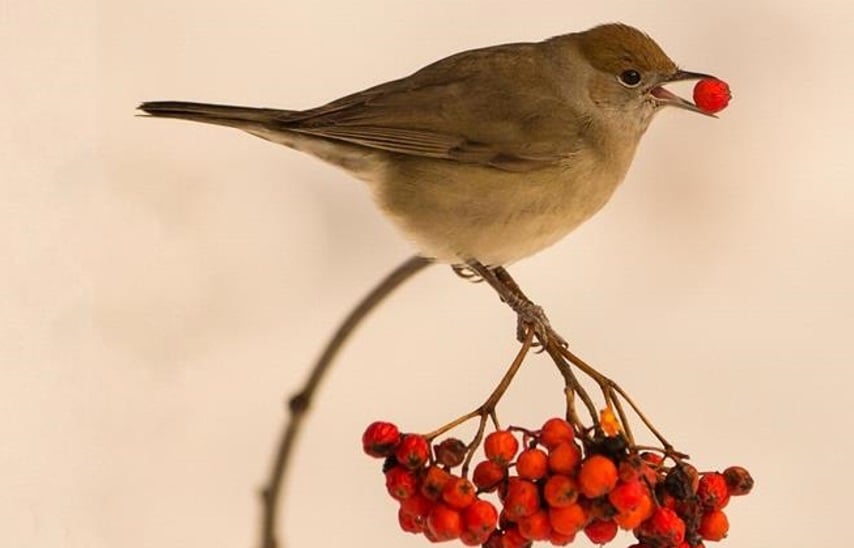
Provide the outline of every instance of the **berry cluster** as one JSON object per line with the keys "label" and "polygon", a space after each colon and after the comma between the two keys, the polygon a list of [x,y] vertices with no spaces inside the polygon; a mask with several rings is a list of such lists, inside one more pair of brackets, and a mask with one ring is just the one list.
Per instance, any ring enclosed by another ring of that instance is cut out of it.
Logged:
{"label": "berry cluster", "polygon": [[[747,494],[754,483],[747,470],[734,466],[721,473],[699,473],[690,465],[674,456],[669,467],[662,455],[630,449],[622,435],[578,435],[570,423],[560,418],[551,418],[537,431],[515,428],[494,431],[482,441],[486,459],[476,465],[470,482],[465,476],[473,449],[454,437],[446,439],[431,449],[428,439],[417,434],[401,434],[395,425],[379,421],[369,425],[362,438],[365,453],[384,460],[387,492],[400,503],[399,524],[404,531],[423,534],[433,542],[459,539],[467,546],[481,545],[485,548],[526,548],[536,541],[546,541],[559,546],[570,544],[581,531],[595,544],[605,544],[615,538],[619,529],[633,531],[639,542],[630,548],[702,548],[702,540],[717,541],[726,536],[729,524],[723,510],[731,496]],[[492,503],[479,497],[496,492],[502,506],[500,514]],[[461,476],[450,471],[465,462]]]}
{"label": "berry cluster", "polygon": [[436,459],[433,463],[429,444],[425,437],[415,434],[401,434],[395,425],[383,422],[375,422],[368,427],[363,436],[363,447],[366,453],[376,458],[385,458],[384,472],[388,494],[400,503],[398,517],[400,526],[404,531],[418,534],[423,533],[431,542],[438,542],[459,539],[468,546],[482,545],[498,525],[498,512],[491,502],[480,499],[475,486],[466,478],[453,474],[448,470],[462,463],[468,448],[459,440],[449,439],[435,447]]}

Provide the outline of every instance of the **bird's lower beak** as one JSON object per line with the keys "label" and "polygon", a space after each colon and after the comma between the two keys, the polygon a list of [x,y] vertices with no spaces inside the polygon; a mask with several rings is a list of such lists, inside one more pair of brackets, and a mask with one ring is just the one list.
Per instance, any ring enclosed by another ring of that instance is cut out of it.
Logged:
{"label": "bird's lower beak", "polygon": [[[717,116],[704,111],[698,107],[692,102],[682,98],[659,85],[651,89],[649,93],[657,102],[660,106],[673,106],[713,117]],[[678,70],[674,74],[664,80],[662,83],[668,83],[688,80],[713,79],[716,77],[707,74]]]}

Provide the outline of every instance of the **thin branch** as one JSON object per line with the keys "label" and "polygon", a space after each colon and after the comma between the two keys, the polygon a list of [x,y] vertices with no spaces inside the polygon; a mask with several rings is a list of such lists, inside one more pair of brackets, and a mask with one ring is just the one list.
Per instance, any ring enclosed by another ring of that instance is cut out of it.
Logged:
{"label": "thin branch", "polygon": [[419,256],[413,256],[404,262],[388,275],[370,292],[364,297],[345,319],[328,342],[323,352],[314,365],[304,385],[288,402],[289,416],[285,423],[267,482],[261,493],[263,509],[261,528],[261,548],[279,548],[276,532],[278,513],[278,505],[284,484],[284,477],[296,439],[318,386],[328,371],[329,367],[345,342],[367,315],[395,289],[412,276],[432,263],[432,260]]}
{"label": "thin branch", "polygon": [[475,449],[481,444],[487,420],[491,419],[496,430],[500,429],[495,410],[497,405],[509,387],[533,344],[534,333],[533,329],[527,329],[521,347],[511,364],[496,387],[482,404],[474,410],[423,436],[429,441],[476,417],[479,417],[478,429],[473,439],[467,446],[467,455],[462,468],[462,476],[466,477]]}

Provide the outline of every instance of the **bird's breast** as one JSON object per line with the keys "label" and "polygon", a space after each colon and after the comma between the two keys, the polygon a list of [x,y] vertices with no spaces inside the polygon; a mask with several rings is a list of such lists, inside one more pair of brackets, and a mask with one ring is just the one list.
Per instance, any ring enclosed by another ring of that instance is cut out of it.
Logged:
{"label": "bird's breast", "polygon": [[624,176],[626,169],[613,162],[603,164],[594,154],[584,156],[574,155],[563,163],[524,173],[507,172],[487,167],[419,158],[396,157],[386,165],[380,176],[371,182],[374,197],[386,214],[413,239],[423,254],[444,262],[457,263],[472,259],[491,265],[508,264],[542,250],[558,241],[604,206]]}

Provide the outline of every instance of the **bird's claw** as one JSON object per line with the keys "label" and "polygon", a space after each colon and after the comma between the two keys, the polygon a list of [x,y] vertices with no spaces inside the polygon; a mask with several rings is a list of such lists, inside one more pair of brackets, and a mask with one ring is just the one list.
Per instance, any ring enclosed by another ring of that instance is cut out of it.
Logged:
{"label": "bird's claw", "polygon": [[553,330],[543,308],[533,303],[528,303],[517,311],[517,339],[521,342],[525,341],[528,329],[533,329],[535,337],[539,341],[533,345],[541,347],[540,351],[544,350],[547,345],[554,343],[564,347],[568,346],[567,341]]}

